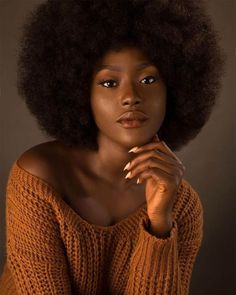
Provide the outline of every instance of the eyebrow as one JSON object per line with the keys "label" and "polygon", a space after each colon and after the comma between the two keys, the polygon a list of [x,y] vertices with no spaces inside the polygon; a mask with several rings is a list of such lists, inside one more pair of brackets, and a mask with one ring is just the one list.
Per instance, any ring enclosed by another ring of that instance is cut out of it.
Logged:
{"label": "eyebrow", "polygon": [[[104,64],[106,65],[101,65],[96,67],[96,72],[100,71],[104,69],[108,69],[112,71],[116,71],[121,72],[125,70],[122,67],[113,65],[108,65]],[[145,62],[145,63],[138,64],[135,68],[138,70],[140,70],[149,66],[154,66],[155,68],[155,65],[149,62]]]}

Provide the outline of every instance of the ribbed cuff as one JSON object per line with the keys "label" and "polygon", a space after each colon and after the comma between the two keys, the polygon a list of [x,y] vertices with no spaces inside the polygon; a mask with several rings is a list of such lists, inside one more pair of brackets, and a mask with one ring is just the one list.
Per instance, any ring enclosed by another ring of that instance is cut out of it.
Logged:
{"label": "ribbed cuff", "polygon": [[142,220],[140,223],[140,231],[138,240],[136,246],[135,252],[132,258],[131,264],[133,269],[149,279],[153,278],[154,279],[167,273],[173,265],[173,261],[176,259],[177,251],[177,238],[178,230],[176,221],[173,221],[173,226],[170,232],[170,236],[166,238],[159,238],[151,234],[148,230],[148,220]]}

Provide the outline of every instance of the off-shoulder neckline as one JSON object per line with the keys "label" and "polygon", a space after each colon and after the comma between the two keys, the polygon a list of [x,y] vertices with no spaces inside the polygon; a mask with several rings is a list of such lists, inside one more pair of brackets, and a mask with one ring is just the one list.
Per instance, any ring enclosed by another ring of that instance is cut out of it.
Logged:
{"label": "off-shoulder neckline", "polygon": [[142,215],[142,217],[144,213],[146,218],[148,214],[145,214],[147,205],[146,202],[140,206],[133,212],[124,218],[112,225],[104,226],[96,224],[91,223],[78,214],[64,199],[62,194],[57,190],[49,183],[45,180],[36,175],[33,174],[26,170],[21,166],[17,160],[12,164],[12,170],[17,169],[18,172],[22,173],[29,179],[34,181],[36,188],[40,188],[41,191],[45,191],[50,192],[55,198],[56,196],[56,201],[60,204],[62,208],[69,217],[70,221],[75,225],[79,226],[79,224],[83,224],[87,227],[93,228],[102,231],[112,231],[118,228],[123,228],[127,227],[127,230],[132,225],[134,221]]}

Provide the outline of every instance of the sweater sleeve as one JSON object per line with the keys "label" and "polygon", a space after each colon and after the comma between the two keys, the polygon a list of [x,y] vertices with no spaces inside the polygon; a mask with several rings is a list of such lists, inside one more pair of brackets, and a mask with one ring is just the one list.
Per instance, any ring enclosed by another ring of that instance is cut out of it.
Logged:
{"label": "sweater sleeve", "polygon": [[188,183],[185,179],[184,184],[179,195],[176,207],[177,214],[174,214],[173,225],[169,237],[161,239],[151,234],[148,229],[149,219],[143,220],[140,224],[140,231],[136,246],[131,259],[128,282],[124,295],[148,294],[163,295],[185,295],[189,294],[189,288],[192,271],[195,260],[200,247],[203,236],[203,208],[199,196]]}
{"label": "sweater sleeve", "polygon": [[7,256],[7,264],[15,285],[17,294],[71,294],[71,287],[65,253],[60,235],[59,226],[56,220],[55,214],[45,196],[50,192],[35,179],[33,179],[19,169],[12,169],[8,181],[6,193],[6,232],[7,244],[6,248]]}

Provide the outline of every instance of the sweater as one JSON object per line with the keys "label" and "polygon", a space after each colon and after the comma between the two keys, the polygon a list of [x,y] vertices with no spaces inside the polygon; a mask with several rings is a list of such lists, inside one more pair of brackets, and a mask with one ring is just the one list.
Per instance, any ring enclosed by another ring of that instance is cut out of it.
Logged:
{"label": "sweater", "polygon": [[194,263],[203,238],[203,208],[199,196],[186,179],[182,179],[175,200],[172,213],[173,221],[172,228],[168,237],[159,238],[149,232],[150,221],[148,217],[146,203],[130,215],[114,225],[106,226],[91,224],[74,211],[62,198],[59,192],[54,189],[49,183],[25,170],[15,161],[11,167],[7,183],[6,192],[6,259],[0,281],[0,294],[28,295],[37,294],[67,294],[96,295],[100,294],[123,295],[187,295],[189,291],[190,281]]}

